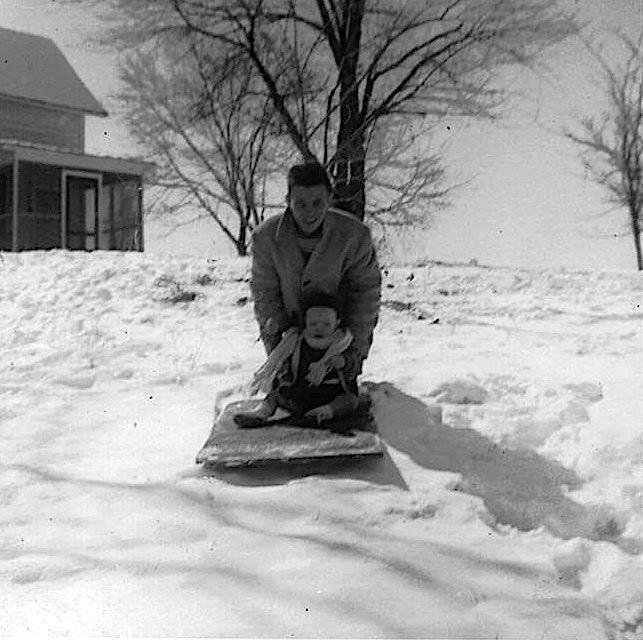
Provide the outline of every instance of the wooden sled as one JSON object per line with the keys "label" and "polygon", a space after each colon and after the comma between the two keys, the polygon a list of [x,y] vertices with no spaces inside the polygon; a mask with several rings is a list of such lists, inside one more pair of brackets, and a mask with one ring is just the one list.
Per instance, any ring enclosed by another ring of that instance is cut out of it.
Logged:
{"label": "wooden sled", "polygon": [[326,428],[303,427],[292,417],[277,419],[259,428],[239,428],[233,420],[234,413],[255,409],[260,404],[260,400],[242,400],[229,404],[216,419],[207,440],[197,455],[196,462],[212,467],[232,467],[276,465],[342,458],[383,455],[384,446],[368,406],[360,406],[355,415],[329,422]]}

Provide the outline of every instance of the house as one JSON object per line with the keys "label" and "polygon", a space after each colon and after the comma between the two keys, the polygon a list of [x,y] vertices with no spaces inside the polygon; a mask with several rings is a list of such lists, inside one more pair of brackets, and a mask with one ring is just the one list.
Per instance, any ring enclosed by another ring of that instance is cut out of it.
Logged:
{"label": "house", "polygon": [[153,165],[134,159],[98,156],[85,153],[85,119],[87,115],[103,117],[108,114],[79,78],[55,43],[47,38],[0,28],[0,252],[60,248],[75,250],[143,250],[142,189],[143,174]]}

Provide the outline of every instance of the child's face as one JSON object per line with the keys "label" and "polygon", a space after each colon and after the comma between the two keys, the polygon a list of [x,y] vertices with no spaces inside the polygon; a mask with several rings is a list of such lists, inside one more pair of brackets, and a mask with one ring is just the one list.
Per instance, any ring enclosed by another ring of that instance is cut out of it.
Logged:
{"label": "child's face", "polygon": [[317,230],[324,220],[329,207],[330,195],[325,185],[303,186],[295,185],[291,187],[289,197],[289,206],[297,224],[302,232],[306,234],[310,234]]}
{"label": "child's face", "polygon": [[306,313],[306,332],[308,336],[317,339],[331,337],[339,325],[339,321],[335,310],[327,307],[311,307]]}

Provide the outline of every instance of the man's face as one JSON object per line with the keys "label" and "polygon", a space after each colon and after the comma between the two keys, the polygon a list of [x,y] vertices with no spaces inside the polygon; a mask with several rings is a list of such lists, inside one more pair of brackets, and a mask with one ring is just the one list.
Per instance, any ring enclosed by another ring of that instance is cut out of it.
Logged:
{"label": "man's face", "polygon": [[329,192],[325,185],[303,186],[295,185],[290,188],[289,205],[290,209],[299,228],[305,234],[311,234],[317,230],[324,221],[329,205]]}
{"label": "man's face", "polygon": [[316,339],[328,338],[332,336],[339,324],[337,315],[334,309],[326,307],[312,307],[306,311],[306,332],[309,337]]}

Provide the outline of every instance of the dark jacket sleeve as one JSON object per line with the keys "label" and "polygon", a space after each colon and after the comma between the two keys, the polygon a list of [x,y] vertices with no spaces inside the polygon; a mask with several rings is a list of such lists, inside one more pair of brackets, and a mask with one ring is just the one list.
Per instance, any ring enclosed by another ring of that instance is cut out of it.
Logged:
{"label": "dark jacket sleeve", "polygon": [[[343,322],[353,332],[354,340],[349,350],[354,353],[356,359],[364,360],[367,356],[372,342],[373,332],[378,320],[381,295],[381,274],[370,232],[368,228],[363,226],[360,231],[355,252],[350,256],[350,260],[344,275],[342,286],[345,301]],[[358,369],[361,371],[361,360]]]}
{"label": "dark jacket sleeve", "polygon": [[280,280],[272,254],[270,242],[270,229],[259,227],[253,235],[250,288],[254,301],[254,311],[259,327],[261,337],[268,353],[272,351],[278,343],[282,332],[289,327],[289,321],[283,305],[280,287]]}

